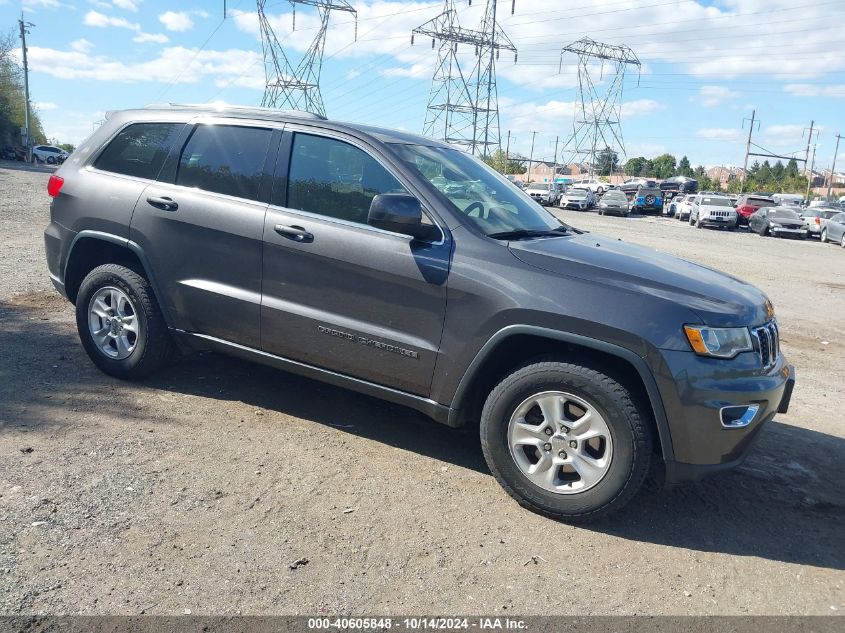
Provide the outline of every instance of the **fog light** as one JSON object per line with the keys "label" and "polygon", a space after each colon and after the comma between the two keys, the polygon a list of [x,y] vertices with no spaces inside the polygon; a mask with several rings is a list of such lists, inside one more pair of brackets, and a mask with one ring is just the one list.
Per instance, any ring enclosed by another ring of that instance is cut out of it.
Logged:
{"label": "fog light", "polygon": [[724,428],[744,428],[751,424],[755,418],[759,408],[758,403],[745,406],[733,406],[723,407],[720,411],[721,423]]}

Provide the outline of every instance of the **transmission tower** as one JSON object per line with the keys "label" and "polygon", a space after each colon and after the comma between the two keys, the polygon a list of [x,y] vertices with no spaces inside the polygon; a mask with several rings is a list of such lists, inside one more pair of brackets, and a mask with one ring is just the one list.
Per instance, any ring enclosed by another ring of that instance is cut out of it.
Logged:
{"label": "transmission tower", "polygon": [[[444,11],[439,15],[412,31],[412,45],[417,34],[431,37],[432,49],[438,47],[438,58],[429,98],[423,130],[424,135],[462,147],[474,154],[489,155],[491,149],[500,148],[499,117],[495,66],[501,50],[512,51],[517,60],[517,49],[496,22],[497,0],[488,0],[479,30],[466,29],[460,26],[454,0],[445,0]],[[474,53],[475,60],[469,72],[464,70],[459,59],[459,45],[468,46]]]}
{"label": "transmission tower", "polygon": [[[584,38],[562,48],[559,72],[562,71],[564,57],[567,53],[578,55],[579,102],[576,106],[572,133],[563,148],[563,153],[567,153],[580,162],[585,155],[589,155],[589,171],[592,176],[596,161],[596,154],[607,147],[625,158],[625,150],[621,126],[622,95],[626,70],[631,66],[636,66],[639,75],[641,64],[639,60],[629,46],[604,44],[588,38]],[[596,64],[600,64],[598,83],[593,78]]]}
{"label": "transmission tower", "polygon": [[319,85],[326,36],[331,11],[340,11],[351,13],[356,17],[356,40],[357,38],[357,13],[347,0],[288,0],[293,7],[293,26],[295,30],[296,4],[315,6],[319,20],[317,31],[309,47],[295,68],[286,54],[271,25],[265,10],[266,0],[257,0],[257,10],[260,26],[265,70],[266,86],[261,105],[265,107],[298,110],[302,110],[325,116],[325,111]]}

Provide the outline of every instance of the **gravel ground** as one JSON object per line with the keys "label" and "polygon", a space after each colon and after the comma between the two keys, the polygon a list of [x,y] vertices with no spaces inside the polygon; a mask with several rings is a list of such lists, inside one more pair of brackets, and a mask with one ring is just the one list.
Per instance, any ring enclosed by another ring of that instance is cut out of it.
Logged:
{"label": "gravel ground", "polygon": [[798,382],[789,414],[777,417],[740,470],[668,493],[648,490],[612,520],[587,527],[571,527],[528,513],[509,499],[486,470],[476,438],[439,426],[412,411],[277,371],[212,354],[191,357],[143,384],[122,383],[95,371],[77,341],[72,308],[52,290],[45,270],[41,233],[49,220],[45,170],[27,171],[8,163],[0,165],[0,523],[0,613],[5,614],[214,614],[373,613],[626,614],[833,614],[845,612],[845,458],[845,433],[840,403],[845,372],[845,250],[838,247],[705,230],[661,218],[603,218],[592,214],[562,213],[576,226],[667,251],[742,276],[764,289],[774,301],[783,328],[783,348],[797,368]]}

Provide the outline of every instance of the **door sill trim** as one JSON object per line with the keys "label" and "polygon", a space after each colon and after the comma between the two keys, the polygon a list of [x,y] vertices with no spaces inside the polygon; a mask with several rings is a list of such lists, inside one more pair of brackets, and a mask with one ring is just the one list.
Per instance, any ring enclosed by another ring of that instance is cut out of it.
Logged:
{"label": "door sill trim", "polygon": [[443,424],[450,425],[450,408],[427,398],[329,370],[208,335],[174,329],[175,334],[192,348],[211,349],[234,356],[257,362],[285,371],[344,388],[414,409]]}

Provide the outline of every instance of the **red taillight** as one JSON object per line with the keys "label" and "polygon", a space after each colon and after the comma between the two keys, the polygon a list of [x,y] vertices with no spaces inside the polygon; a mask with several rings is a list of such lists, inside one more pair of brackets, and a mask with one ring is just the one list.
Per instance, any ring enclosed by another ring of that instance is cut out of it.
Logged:
{"label": "red taillight", "polygon": [[48,182],[47,189],[49,196],[53,197],[57,197],[64,183],[64,179],[61,177],[55,175],[51,175]]}
{"label": "red taillight", "polygon": [[820,219],[819,217],[815,217],[815,223],[816,225],[820,225]]}

